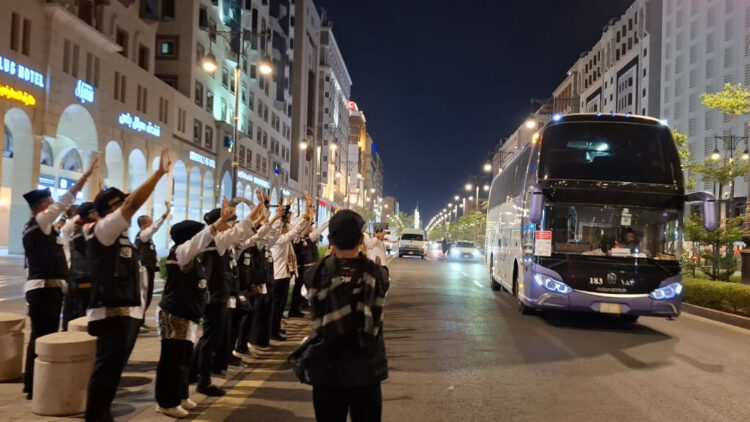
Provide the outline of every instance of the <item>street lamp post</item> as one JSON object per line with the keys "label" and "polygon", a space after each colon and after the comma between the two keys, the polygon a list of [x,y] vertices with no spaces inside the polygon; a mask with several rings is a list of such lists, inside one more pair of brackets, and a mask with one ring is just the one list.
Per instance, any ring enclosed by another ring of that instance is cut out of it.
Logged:
{"label": "street lamp post", "polygon": [[[238,154],[239,128],[239,104],[241,77],[241,68],[242,58],[246,52],[246,47],[245,42],[250,41],[254,38],[266,37],[270,37],[270,30],[262,33],[254,33],[240,29],[241,30],[220,31],[212,30],[211,35],[220,35],[223,37],[230,37],[227,41],[231,44],[231,37],[234,36],[239,36],[239,49],[237,52],[237,62],[234,71],[234,92],[235,102],[233,124],[232,155],[232,182],[231,193],[232,199],[237,196],[239,158]],[[202,66],[205,71],[212,74],[218,69],[218,64],[215,57],[210,50],[209,53],[203,60]],[[261,75],[270,75],[273,71],[270,60],[263,58],[259,63],[258,70]]]}

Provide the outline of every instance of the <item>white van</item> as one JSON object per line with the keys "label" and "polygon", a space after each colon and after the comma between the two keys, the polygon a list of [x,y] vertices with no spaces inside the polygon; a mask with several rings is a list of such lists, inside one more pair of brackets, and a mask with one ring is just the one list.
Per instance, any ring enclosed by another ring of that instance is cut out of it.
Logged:
{"label": "white van", "polygon": [[414,228],[406,228],[402,230],[399,240],[398,247],[398,256],[403,257],[404,255],[413,256],[418,256],[423,260],[425,256],[425,235],[423,230]]}

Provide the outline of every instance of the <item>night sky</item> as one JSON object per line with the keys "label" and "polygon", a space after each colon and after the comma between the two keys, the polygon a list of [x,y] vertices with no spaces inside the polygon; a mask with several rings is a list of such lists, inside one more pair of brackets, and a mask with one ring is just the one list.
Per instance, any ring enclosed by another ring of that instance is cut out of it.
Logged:
{"label": "night sky", "polygon": [[582,52],[592,48],[609,20],[625,11],[633,0],[528,0],[518,1],[484,0],[447,1],[443,0],[315,0],[317,6],[325,8],[353,82],[352,98],[366,114],[368,130],[382,155],[385,167],[384,195],[397,196],[402,211],[412,213],[418,201],[423,220],[428,220],[462,190],[470,175],[482,173],[482,166],[501,139],[510,135],[534,109],[530,103],[531,98],[547,98]]}

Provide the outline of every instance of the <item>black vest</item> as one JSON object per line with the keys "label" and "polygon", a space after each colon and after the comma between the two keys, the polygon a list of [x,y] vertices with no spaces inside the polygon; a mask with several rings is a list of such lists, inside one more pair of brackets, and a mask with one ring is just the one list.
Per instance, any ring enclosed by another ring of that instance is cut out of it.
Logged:
{"label": "black vest", "polygon": [[70,261],[70,269],[69,278],[73,280],[87,277],[89,273],[89,266],[86,256],[86,242],[83,233],[83,227],[80,225],[76,225],[69,247],[71,260]]}
{"label": "black vest", "polygon": [[140,277],[138,264],[137,251],[126,235],[122,234],[111,246],[102,245],[94,234],[94,224],[88,228],[88,238],[86,242],[87,254],[92,282],[91,303],[92,308],[103,306],[108,307],[128,307],[141,305]]}
{"label": "black vest", "polygon": [[252,247],[250,250],[252,256],[251,261],[252,269],[252,275],[251,280],[252,284],[263,284],[272,285],[274,280],[274,272],[272,254],[268,249],[264,248]]}
{"label": "black vest", "polygon": [[311,241],[307,235],[298,242],[294,244],[294,251],[297,257],[299,267],[300,266],[308,266],[317,263],[319,257],[317,245],[317,242]]}
{"label": "black vest", "polygon": [[142,265],[146,268],[153,271],[157,271],[159,269],[157,255],[154,242],[151,239],[147,242],[142,242],[140,239],[140,230],[135,239],[134,245],[138,252],[138,256]]}
{"label": "black vest", "polygon": [[165,311],[176,316],[199,323],[204,313],[205,306],[209,299],[208,286],[202,261],[200,255],[194,259],[184,270],[179,267],[176,257],[176,246],[172,246],[167,259],[167,278],[159,306]]}
{"label": "black vest", "polygon": [[206,251],[202,253],[202,259],[208,279],[208,287],[210,294],[210,304],[227,304],[230,295],[237,292],[236,284],[238,277],[236,273],[236,262],[233,257],[231,250],[225,251],[224,255],[219,255],[216,249],[215,243],[212,241]]}
{"label": "black vest", "polygon": [[24,229],[23,236],[23,244],[25,251],[26,264],[28,271],[28,280],[47,279],[65,279],[68,274],[68,267],[61,239],[56,228],[53,226],[49,234],[44,234],[33,216],[27,223]]}
{"label": "black vest", "polygon": [[238,283],[239,291],[244,293],[245,297],[249,295],[248,291],[252,283],[253,273],[253,255],[252,250],[257,248],[253,246],[243,250],[240,254],[237,267],[238,267],[239,278]]}

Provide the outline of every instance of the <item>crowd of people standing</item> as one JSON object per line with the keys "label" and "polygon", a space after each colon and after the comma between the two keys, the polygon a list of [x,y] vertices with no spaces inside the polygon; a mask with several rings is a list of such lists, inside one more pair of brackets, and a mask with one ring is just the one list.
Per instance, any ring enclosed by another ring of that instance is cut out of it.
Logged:
{"label": "crowd of people standing", "polygon": [[[298,217],[291,212],[291,197],[284,203],[272,204],[265,192],[257,190],[255,202],[238,197],[231,202],[224,198],[221,206],[205,214],[203,221],[183,220],[168,229],[173,243],[166,260],[166,281],[155,315],[162,348],[156,373],[155,397],[157,411],[177,418],[185,416],[198,405],[189,399],[188,384],[197,382],[197,391],[208,396],[222,396],[227,392],[211,382],[211,374],[226,369],[228,364],[262,354],[274,342],[286,341],[282,320],[292,279],[294,283],[288,317],[300,317],[307,301],[303,296],[303,280],[307,280],[315,330],[322,332],[328,326],[315,318],[331,306],[330,300],[320,297],[320,284],[330,283],[336,270],[367,262],[366,270],[353,284],[378,281],[379,303],[368,303],[368,318],[358,319],[347,328],[340,327],[331,338],[351,353],[353,333],[365,332],[373,339],[367,353],[377,353],[376,370],[364,379],[371,399],[377,383],[377,407],[364,413],[378,417],[356,420],[380,420],[379,383],[387,373],[382,335],[382,303],[387,285],[387,272],[381,232],[371,238],[362,235],[364,220],[354,220],[357,226],[344,243],[336,247],[335,234],[343,229],[330,227],[331,259],[344,264],[327,271],[318,271],[318,241],[328,224],[314,225],[315,205],[312,196],[305,192],[305,206]],[[132,243],[126,234],[136,213],[149,198],[158,182],[172,167],[167,149],[163,151],[157,169],[143,184],[127,194],[114,187],[99,190],[94,200],[74,207],[75,195],[81,191],[98,166],[97,159],[63,197],[54,202],[50,190],[34,190],[24,195],[32,212],[23,236],[29,278],[24,287],[31,323],[31,336],[27,351],[24,390],[28,398],[32,398],[35,339],[59,330],[61,310],[64,330],[70,320],[87,315],[89,333],[96,337],[96,359],[88,387],[85,421],[113,421],[110,409],[118,384],[140,331],[148,329],[144,318],[153,297],[155,275],[159,270],[157,254],[152,238],[170,215],[169,203],[164,214],[154,222],[148,215],[136,218],[140,230]],[[315,409],[319,421],[340,420],[324,412],[339,401],[329,395],[333,390],[315,386]],[[243,201],[253,209],[238,221],[235,206]],[[363,261],[349,259],[353,250]],[[327,382],[337,388],[349,382]],[[361,249],[365,247],[372,260],[366,259]],[[381,309],[373,324],[373,309]],[[351,309],[351,315],[360,315],[361,309]],[[342,361],[352,361],[347,353]],[[332,358],[332,368],[340,359]]]}

